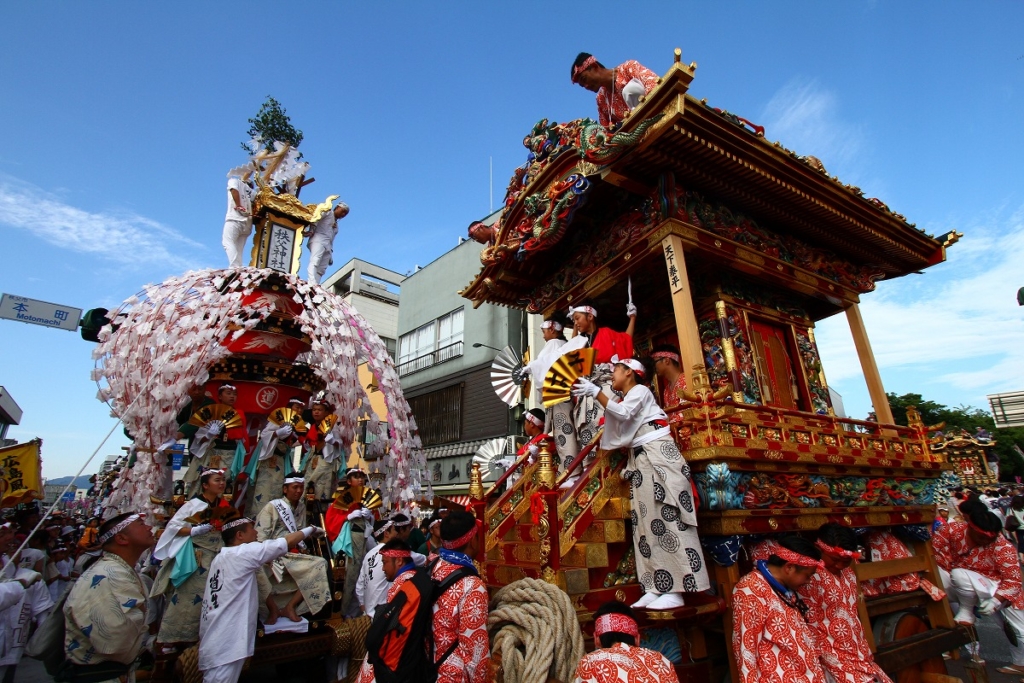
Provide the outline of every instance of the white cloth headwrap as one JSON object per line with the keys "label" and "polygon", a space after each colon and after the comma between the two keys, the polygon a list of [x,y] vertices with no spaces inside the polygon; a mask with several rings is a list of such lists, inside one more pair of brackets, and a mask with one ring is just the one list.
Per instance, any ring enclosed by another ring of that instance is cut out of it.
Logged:
{"label": "white cloth headwrap", "polygon": [[241,518],[234,520],[223,525],[221,530],[224,531],[241,525],[246,523],[250,523],[255,524],[254,520],[246,517],[241,517]]}
{"label": "white cloth headwrap", "polygon": [[643,365],[639,360],[632,358],[621,359],[615,354],[611,359],[611,364],[621,364],[629,368],[640,375],[645,375],[645,369]]}
{"label": "white cloth headwrap", "polygon": [[292,484],[296,483],[303,484],[305,479],[302,477],[288,477],[284,479],[284,485]]}
{"label": "white cloth headwrap", "polygon": [[101,546],[113,538],[117,534],[121,532],[125,529],[132,523],[142,518],[142,514],[132,514],[99,537],[97,544]]}
{"label": "white cloth headwrap", "polygon": [[557,321],[551,320],[546,320],[541,323],[540,328],[543,329],[553,329],[557,332],[563,330],[563,325]]}
{"label": "white cloth headwrap", "polygon": [[585,313],[592,315],[597,317],[597,312],[595,308],[591,306],[585,305],[583,306],[574,307],[570,306],[568,316],[571,319],[574,313],[578,312]]}

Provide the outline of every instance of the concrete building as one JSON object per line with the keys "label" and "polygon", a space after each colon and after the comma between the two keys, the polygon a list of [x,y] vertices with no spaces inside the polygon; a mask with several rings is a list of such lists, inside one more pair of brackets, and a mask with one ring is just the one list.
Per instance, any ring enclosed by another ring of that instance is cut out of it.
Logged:
{"label": "concrete building", "polygon": [[7,389],[0,385],[0,445],[14,445],[5,443],[8,429],[11,425],[19,425],[23,412]]}
{"label": "concrete building", "polygon": [[496,395],[490,383],[490,365],[497,350],[509,345],[520,354],[523,347],[525,315],[522,311],[486,305],[476,308],[457,294],[480,268],[479,255],[483,246],[473,241],[462,241],[459,245],[405,279],[399,308],[397,365],[404,393],[411,406],[425,451],[431,483],[438,495],[462,494],[468,490],[469,474],[473,454],[489,439],[508,439],[522,432],[511,410]]}
{"label": "concrete building", "polygon": [[322,283],[325,288],[341,296],[361,314],[385,343],[391,355],[395,356],[398,331],[398,312],[401,287],[406,277],[382,267],[357,259],[351,259]]}
{"label": "concrete building", "polygon": [[[364,317],[385,344],[393,360],[397,361],[398,320],[401,289],[406,277],[398,273],[359,259],[352,259],[321,283],[324,287],[342,297]],[[384,478],[379,459],[366,459],[367,452],[364,442],[374,439],[374,434],[366,435],[361,429],[353,445],[354,457],[350,455],[347,465],[351,466],[357,463],[369,472],[372,486],[379,486]],[[382,393],[377,389],[374,378],[364,363],[359,368],[360,383],[366,388],[371,410],[381,422],[381,431],[387,430],[388,416]]]}

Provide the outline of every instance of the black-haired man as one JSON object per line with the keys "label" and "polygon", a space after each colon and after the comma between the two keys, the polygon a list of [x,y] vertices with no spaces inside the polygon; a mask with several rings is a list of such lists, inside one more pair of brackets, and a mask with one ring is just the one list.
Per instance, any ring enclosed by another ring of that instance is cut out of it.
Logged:
{"label": "black-haired man", "polygon": [[889,678],[874,661],[861,624],[858,609],[858,581],[852,565],[860,556],[858,540],[853,530],[832,522],[820,526],[815,546],[821,551],[824,571],[819,571],[798,591],[809,607],[808,622],[817,640],[822,667],[834,680],[849,683],[892,683]]}
{"label": "black-haired man", "polygon": [[651,91],[658,83],[658,75],[635,60],[630,60],[612,69],[608,69],[589,53],[582,52],[576,57],[571,70],[571,81],[595,93],[600,123],[607,128],[619,123],[639,104],[639,99]]}
{"label": "black-haired man", "polygon": [[577,665],[574,683],[618,683],[624,679],[638,683],[678,683],[678,678],[670,661],[659,652],[639,647],[639,628],[632,610],[624,603],[613,601],[600,606],[594,613],[594,642],[601,647],[584,656]]}
{"label": "black-haired man", "polygon": [[258,608],[257,572],[262,570],[262,566],[286,554],[290,548],[313,535],[322,536],[324,530],[311,526],[289,533],[285,537],[259,542],[253,519],[239,517],[224,524],[221,530],[224,547],[212,562],[203,600],[200,626],[199,667],[203,674],[204,683],[236,683],[246,659],[253,654],[256,631]]}
{"label": "black-haired man", "polygon": [[486,683],[489,679],[489,643],[487,631],[488,597],[486,586],[476,574],[472,559],[478,549],[478,531],[476,519],[472,514],[463,510],[452,510],[441,524],[442,547],[439,551],[439,558],[431,570],[431,578],[439,583],[461,568],[469,572],[438,598],[434,606],[433,627],[435,642],[435,661],[445,658],[438,671],[437,683]]}
{"label": "black-haired man", "polygon": [[1019,676],[1024,675],[1024,593],[1016,548],[1002,535],[1003,525],[999,518],[977,499],[971,499],[961,504],[959,509],[965,520],[950,523],[941,527],[932,538],[935,558],[951,601],[959,602],[959,609],[954,618],[960,624],[973,625],[975,621],[975,607],[980,616],[993,616],[1016,634],[1017,644],[1010,647],[1013,666],[996,669],[1002,673]]}
{"label": "black-haired man", "polygon": [[120,673],[112,670],[110,678],[115,679],[126,672],[140,654],[148,631],[146,615],[148,592],[135,569],[141,555],[156,543],[151,529],[140,514],[125,513],[112,518],[100,526],[97,544],[103,549],[103,555],[83,573],[72,589],[64,606],[66,666],[83,676],[91,667],[106,663],[107,668],[126,665]]}
{"label": "black-haired man", "polygon": [[[754,569],[737,583],[733,591],[733,624],[732,647],[740,677],[739,683],[823,683],[826,679],[820,663],[813,635],[807,623],[808,607],[796,592],[823,566],[819,549],[808,540],[796,536],[780,538],[768,560],[757,560]],[[794,672],[801,672],[802,676],[794,679]]]}

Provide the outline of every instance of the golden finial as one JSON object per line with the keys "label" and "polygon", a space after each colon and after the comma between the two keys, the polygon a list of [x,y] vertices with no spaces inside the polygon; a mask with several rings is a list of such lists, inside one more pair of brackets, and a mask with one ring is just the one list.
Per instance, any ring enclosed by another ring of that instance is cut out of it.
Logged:
{"label": "golden finial", "polygon": [[551,450],[548,439],[543,439],[539,447],[538,466],[537,480],[539,485],[544,488],[549,490],[554,488],[555,484],[555,472],[553,467]]}
{"label": "golden finial", "polygon": [[483,500],[484,496],[484,491],[482,483],[482,477],[479,463],[474,462],[470,474],[469,495],[475,500]]}
{"label": "golden finial", "polygon": [[678,47],[674,49],[674,62],[676,63],[680,63],[681,61],[681,48]]}

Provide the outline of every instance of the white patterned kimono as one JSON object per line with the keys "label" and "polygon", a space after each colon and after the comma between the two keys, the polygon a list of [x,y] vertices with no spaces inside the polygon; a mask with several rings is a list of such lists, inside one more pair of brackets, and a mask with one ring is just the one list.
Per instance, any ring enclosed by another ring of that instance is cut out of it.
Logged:
{"label": "white patterned kimono", "polygon": [[647,387],[637,384],[625,394],[621,401],[610,401],[605,409],[605,428],[600,447],[607,450],[626,448],[630,452],[625,472],[631,482],[631,518],[638,578],[645,592],[666,593],[693,592],[708,590],[710,582],[696,529],[697,523],[695,502],[689,468],[670,433],[666,416]]}

